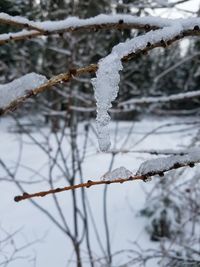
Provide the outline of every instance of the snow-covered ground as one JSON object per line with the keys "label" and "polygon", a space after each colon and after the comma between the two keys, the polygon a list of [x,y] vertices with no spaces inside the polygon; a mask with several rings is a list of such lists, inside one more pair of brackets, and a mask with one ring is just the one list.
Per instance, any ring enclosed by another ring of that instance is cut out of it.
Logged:
{"label": "snow-covered ground", "polygon": [[[42,213],[28,201],[17,203],[13,201],[14,196],[20,193],[16,186],[9,182],[2,181],[0,185],[0,215],[1,213],[0,222],[3,228],[10,232],[15,230],[21,228],[16,241],[20,243],[34,240],[41,237],[43,239],[20,253],[24,256],[29,256],[28,261],[20,259],[13,262],[10,266],[17,267],[34,266],[41,267],[46,266],[51,267],[74,266],[74,264],[70,259],[73,254],[73,249],[71,244],[64,234]],[[156,177],[150,183],[134,182],[114,185],[110,185],[108,189],[108,213],[111,241],[111,247],[112,253],[122,250],[134,248],[133,242],[137,241],[142,248],[152,248],[158,244],[151,242],[145,230],[146,219],[138,216],[139,211],[145,206],[146,192],[152,189],[157,179]],[[190,122],[193,118],[179,118],[173,117],[165,118],[147,117],[133,123],[129,122],[120,122],[111,124],[111,140],[114,145],[113,150],[126,149],[132,150],[181,149],[186,147],[197,129],[191,125],[178,124],[186,121]],[[42,178],[37,174],[33,174],[32,169],[38,171],[44,176],[48,177],[48,167],[46,155],[39,147],[34,145],[30,138],[25,135],[9,132],[8,128],[14,125],[10,118],[4,118],[0,120],[0,157],[8,166],[13,167],[20,161],[17,171],[16,169],[18,180],[34,181]],[[111,158],[110,154],[98,152],[98,142],[95,135],[91,132],[89,142],[89,147],[86,158],[83,164],[83,176],[85,181],[98,179],[108,170]],[[102,195],[103,191],[103,186],[87,188],[87,195],[101,239],[103,244],[105,244],[105,237],[103,219],[102,215],[103,209]],[[149,154],[137,153],[120,153],[116,155],[112,169],[123,166],[132,171],[136,172],[140,164],[146,159],[156,157]],[[70,192],[65,192],[57,195],[62,207],[63,207],[65,216],[69,216],[71,210],[70,197]],[[52,215],[56,217],[57,213],[51,196],[46,197],[36,199],[36,202],[51,212]],[[39,190],[48,189],[48,184],[44,182],[41,184],[35,184],[25,185],[31,193]],[[91,235],[92,250],[95,252],[97,258],[102,256],[94,235]],[[115,259],[115,267],[126,261],[124,254],[120,254]],[[79,126],[79,137],[78,142],[82,148],[83,138],[82,134],[84,123]],[[40,143],[45,142],[38,131],[31,133]],[[53,150],[57,144],[53,137],[51,143]],[[5,173],[0,165],[0,177],[4,177]],[[36,257],[36,266],[30,259],[35,255]],[[162,127],[156,131],[153,130],[168,123],[168,127]],[[155,261],[147,266],[158,266]],[[70,224],[72,224],[72,218],[67,218]],[[64,180],[58,185],[65,185]],[[48,133],[48,129],[44,129],[44,133]],[[174,126],[169,126],[170,123],[174,123]],[[113,141],[115,137],[116,142]]]}

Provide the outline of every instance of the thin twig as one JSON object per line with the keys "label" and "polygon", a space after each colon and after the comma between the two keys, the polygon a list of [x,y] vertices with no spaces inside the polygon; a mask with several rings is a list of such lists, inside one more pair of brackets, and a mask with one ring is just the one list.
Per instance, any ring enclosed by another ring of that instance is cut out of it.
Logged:
{"label": "thin twig", "polygon": [[25,192],[20,196],[15,196],[14,201],[19,202],[23,200],[32,198],[37,197],[43,197],[50,194],[53,194],[65,191],[74,190],[80,188],[88,188],[92,186],[100,185],[105,184],[114,184],[121,183],[138,180],[141,180],[145,182],[148,181],[149,178],[153,176],[158,175],[162,177],[165,172],[175,169],[188,166],[193,168],[195,163],[200,163],[199,159],[198,161],[189,161],[186,163],[181,164],[177,163],[173,166],[164,170],[162,170],[162,173],[158,171],[156,172],[149,173],[144,175],[135,175],[124,179],[120,178],[113,180],[101,180],[95,181],[89,180],[85,183],[78,184],[61,188],[52,189],[35,193],[30,194]]}

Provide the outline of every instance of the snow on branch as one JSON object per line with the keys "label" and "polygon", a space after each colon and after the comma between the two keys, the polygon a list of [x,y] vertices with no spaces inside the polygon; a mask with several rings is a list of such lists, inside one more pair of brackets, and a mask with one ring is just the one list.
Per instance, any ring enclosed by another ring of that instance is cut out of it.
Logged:
{"label": "snow on branch", "polygon": [[8,105],[13,101],[23,96],[26,92],[34,89],[46,82],[47,80],[45,76],[34,73],[29,73],[19,78],[14,80],[11,82],[6,84],[0,85],[0,109],[2,109]]}
{"label": "snow on branch", "polygon": [[8,24],[37,30],[42,32],[49,31],[49,33],[54,32],[61,31],[69,29],[73,30],[78,29],[84,27],[89,27],[109,25],[122,24],[128,25],[132,28],[143,29],[149,25],[148,30],[150,27],[154,29],[164,27],[170,25],[172,20],[159,17],[148,16],[144,17],[139,17],[131,15],[123,14],[101,14],[94,17],[89,18],[85,19],[81,19],[77,17],[69,17],[63,20],[38,22],[32,21],[20,16],[11,16],[5,13],[0,13],[0,23],[4,24]]}
{"label": "snow on branch", "polygon": [[200,149],[195,149],[187,154],[180,156],[172,156],[148,160],[141,164],[138,170],[135,175],[124,167],[121,167],[103,175],[101,180],[95,181],[89,180],[85,183],[78,184],[76,185],[68,186],[61,188],[51,189],[47,191],[43,191],[31,194],[27,193],[23,193],[23,195],[17,196],[13,199],[17,202],[19,202],[23,200],[32,198],[37,197],[43,197],[50,194],[53,194],[65,191],[74,190],[80,188],[89,188],[89,187],[103,184],[122,183],[126,182],[131,181],[141,180],[145,182],[149,180],[149,178],[156,175],[163,176],[165,172],[175,169],[188,166],[193,168],[195,164],[200,162]]}
{"label": "snow on branch", "polygon": [[65,32],[71,32],[81,30],[90,30],[113,29],[142,29],[146,31],[153,30],[165,27],[172,25],[176,23],[181,23],[184,21],[186,27],[189,25],[193,27],[193,25],[200,26],[200,22],[198,18],[186,19],[167,19],[159,17],[154,17],[150,16],[144,17],[138,17],[130,15],[124,14],[103,14],[93,17],[86,19],[81,19],[77,17],[69,17],[63,20],[53,21],[46,21],[40,22],[28,20],[29,19],[19,16],[11,16],[5,13],[0,13],[0,24],[8,24],[19,27],[23,27],[23,30],[16,33],[8,33],[0,34],[0,44],[3,44],[9,41],[14,40],[14,41],[27,39],[43,35],[52,34],[61,34]]}
{"label": "snow on branch", "polygon": [[33,31],[35,30],[30,31],[26,30],[22,30],[22,31],[14,33],[8,33],[0,34],[0,45],[2,45],[10,41],[15,41],[27,39],[34,37],[36,37],[40,35],[44,35],[39,31]]}
{"label": "snow on branch", "polygon": [[121,14],[109,15],[102,14],[97,16],[86,19],[81,19],[77,17],[70,17],[64,20],[57,21],[53,21],[35,22],[19,16],[11,16],[4,13],[0,13],[0,24],[8,24],[21,27],[25,29],[16,33],[10,33],[0,34],[0,44],[3,44],[11,40],[22,40],[48,34],[58,34],[66,32],[71,32],[81,30],[90,30],[113,29],[128,29],[126,28],[135,29],[141,29],[146,30],[155,29],[169,25],[171,20],[159,18],[160,17],[137,17],[130,15]]}
{"label": "snow on branch", "polygon": [[42,32],[42,31],[38,26],[37,28],[37,23],[35,23],[31,21],[26,18],[19,16],[12,16],[8,14],[1,12],[0,15],[0,24],[6,24],[15,26],[29,29],[34,30],[38,30],[36,31]]}
{"label": "snow on branch", "polygon": [[188,154],[183,155],[171,156],[148,160],[143,163],[142,163],[137,172],[136,175],[151,176],[164,173],[166,171],[179,168],[179,167],[188,166],[193,167],[195,162],[196,163],[200,161],[200,151],[199,149],[188,153]]}
{"label": "snow on branch", "polygon": [[[11,102],[10,103],[6,103],[6,105],[2,104],[2,108],[0,105],[0,116],[4,115],[17,109],[23,102],[32,97],[44,92],[45,91],[57,84],[61,84],[61,83],[71,81],[75,76],[79,76],[83,74],[88,73],[94,72],[96,71],[98,66],[96,64],[92,64],[83,68],[69,70],[68,72],[59,74],[60,75],[55,76],[48,80],[44,77],[44,79],[41,79],[39,84],[38,82],[37,86],[33,85],[35,84],[30,84],[30,87],[26,86],[20,90],[19,96],[16,97],[16,99],[10,98]],[[1,94],[1,98],[7,98],[6,94],[6,90],[2,90]],[[41,75],[35,73],[35,77],[41,77]],[[7,86],[5,85],[1,85],[2,87]],[[22,78],[26,76],[26,75],[22,77]],[[21,93],[24,92],[24,94]]]}
{"label": "snow on branch", "polygon": [[120,107],[128,105],[139,105],[146,104],[159,103],[163,103],[173,101],[177,101],[189,99],[197,97],[200,97],[200,90],[196,90],[198,91],[192,91],[183,93],[175,94],[167,96],[151,97],[145,97],[130,99],[126,101],[121,102],[118,106]]}
{"label": "snow on branch", "polygon": [[[193,148],[181,149],[176,150],[172,149],[168,149],[148,150],[138,150],[120,149],[112,149],[112,150],[108,152],[114,154],[119,154],[119,153],[123,154],[127,153],[146,154],[157,155],[155,156],[161,155],[170,156],[174,155],[175,156],[179,155],[181,156],[186,155],[190,152],[192,152],[196,151],[196,149],[192,147]],[[193,123],[196,124],[196,122]],[[200,125],[200,122],[199,123]]]}

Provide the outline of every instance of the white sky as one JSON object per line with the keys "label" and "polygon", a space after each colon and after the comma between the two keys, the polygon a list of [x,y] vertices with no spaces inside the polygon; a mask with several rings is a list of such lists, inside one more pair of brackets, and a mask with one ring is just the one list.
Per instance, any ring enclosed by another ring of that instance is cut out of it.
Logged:
{"label": "white sky", "polygon": [[[177,5],[177,7],[172,10],[172,8],[168,8],[164,9],[165,8],[155,10],[153,11],[149,10],[151,14],[151,15],[156,16],[160,16],[170,18],[178,18],[182,17],[183,18],[195,16],[195,13],[192,12],[196,12],[199,8],[200,4],[200,0],[191,0],[179,5]],[[175,2],[173,1],[168,1],[171,2]]]}
{"label": "white sky", "polygon": [[181,5],[179,5],[179,7],[185,9],[185,10],[194,11],[196,12],[198,9],[200,5],[200,0],[191,0]]}

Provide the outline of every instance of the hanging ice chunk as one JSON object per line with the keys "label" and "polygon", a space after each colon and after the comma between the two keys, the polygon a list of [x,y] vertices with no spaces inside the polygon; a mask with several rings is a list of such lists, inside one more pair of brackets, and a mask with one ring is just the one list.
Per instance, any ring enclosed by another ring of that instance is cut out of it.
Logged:
{"label": "hanging ice chunk", "polygon": [[124,167],[121,167],[117,168],[110,172],[105,173],[101,178],[101,180],[108,181],[110,181],[118,179],[126,179],[132,176],[133,174],[133,173]]}
{"label": "hanging ice chunk", "polygon": [[118,55],[113,53],[108,56],[99,62],[99,68],[97,71],[96,76],[97,78],[92,79],[93,87],[94,85],[95,96],[97,104],[97,119],[96,117],[97,125],[97,130],[98,134],[99,146],[101,151],[106,151],[109,149],[111,144],[108,126],[110,119],[110,115],[108,114],[108,110],[112,105],[111,103],[117,96],[119,89],[120,76],[119,71],[122,70],[122,64],[120,59]]}

